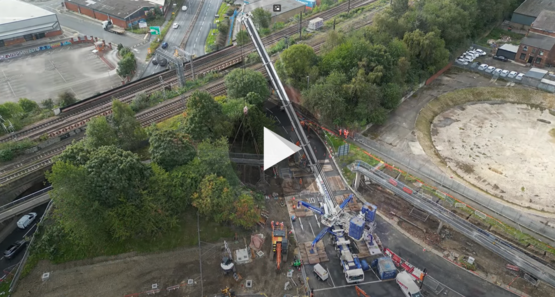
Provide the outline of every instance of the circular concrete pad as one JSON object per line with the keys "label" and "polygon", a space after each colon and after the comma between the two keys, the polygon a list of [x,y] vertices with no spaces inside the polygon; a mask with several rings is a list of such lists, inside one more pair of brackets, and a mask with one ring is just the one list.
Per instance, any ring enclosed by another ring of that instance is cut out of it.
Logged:
{"label": "circular concrete pad", "polygon": [[555,212],[555,181],[555,117],[548,112],[530,108],[526,105],[508,104],[491,104],[481,103],[453,108],[437,116],[432,123],[432,140],[437,150],[449,167],[462,177],[487,192],[514,204],[539,210]]}

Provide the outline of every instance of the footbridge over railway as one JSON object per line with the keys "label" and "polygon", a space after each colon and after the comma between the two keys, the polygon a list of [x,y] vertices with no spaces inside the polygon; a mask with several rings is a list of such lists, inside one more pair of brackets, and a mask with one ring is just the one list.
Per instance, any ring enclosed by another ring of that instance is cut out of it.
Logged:
{"label": "footbridge over railway", "polygon": [[354,183],[356,187],[359,184],[362,176],[366,176],[374,183],[378,184],[382,187],[391,191],[414,206],[427,212],[431,215],[436,217],[439,221],[447,224],[465,236],[517,266],[527,273],[555,287],[555,270],[549,267],[543,263],[529,256],[521,250],[502,239],[480,228],[440,205],[437,200],[428,197],[419,192],[414,191],[409,187],[380,170],[381,166],[372,166],[362,161],[358,160],[347,166],[351,171],[357,174]]}

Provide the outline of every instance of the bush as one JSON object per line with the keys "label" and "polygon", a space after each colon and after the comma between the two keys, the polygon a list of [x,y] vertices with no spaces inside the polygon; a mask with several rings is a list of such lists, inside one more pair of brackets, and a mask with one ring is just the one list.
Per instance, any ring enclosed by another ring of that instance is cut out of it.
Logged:
{"label": "bush", "polygon": [[119,55],[123,58],[124,57],[130,53],[132,53],[130,49],[126,47],[124,47],[118,50]]}
{"label": "bush", "polygon": [[51,110],[54,106],[54,101],[50,98],[48,99],[47,99],[41,102],[41,106],[45,109]]}
{"label": "bush", "polygon": [[35,102],[26,98],[20,98],[18,102],[19,106],[22,108],[25,113],[31,113],[39,109],[39,105]]}
{"label": "bush", "polygon": [[77,102],[77,100],[74,94],[69,91],[66,91],[58,95],[57,105],[62,108],[63,107],[65,107]]}
{"label": "bush", "polygon": [[117,45],[117,47],[118,53],[123,47],[124,49],[124,47],[121,43]]}
{"label": "bush", "polygon": [[27,139],[28,140],[15,141],[11,141],[0,144],[0,162],[4,162],[9,161],[20,155],[24,153],[25,150],[32,147],[36,145],[36,143],[32,141]]}
{"label": "bush", "polygon": [[232,16],[234,14],[235,10],[235,9],[231,7],[227,10],[226,14],[229,16]]}

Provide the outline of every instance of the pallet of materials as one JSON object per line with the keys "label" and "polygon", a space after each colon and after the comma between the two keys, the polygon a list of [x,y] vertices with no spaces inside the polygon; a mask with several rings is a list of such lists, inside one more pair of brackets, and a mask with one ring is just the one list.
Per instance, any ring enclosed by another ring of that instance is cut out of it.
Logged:
{"label": "pallet of materials", "polygon": [[311,242],[305,242],[305,243],[301,245],[300,254],[301,254],[301,258],[306,265],[306,263],[311,264],[315,264],[323,262],[327,262],[330,260],[329,259],[325,251],[324,245],[322,242],[318,242],[314,248],[312,254],[311,252],[312,248],[311,246]]}
{"label": "pallet of materials", "polygon": [[[295,212],[294,212],[297,217],[301,217],[312,216],[315,214],[311,210],[303,206],[302,206],[295,208]],[[298,203],[294,205],[297,206],[298,206]],[[307,202],[306,200],[305,202]]]}
{"label": "pallet of materials", "polygon": [[[354,198],[347,204],[347,207],[349,207],[349,210],[353,212],[357,212],[361,211],[362,207],[362,204],[358,202],[357,198],[356,197],[352,197]],[[337,204],[340,205],[344,200],[348,198],[350,194],[342,194],[344,195],[339,195],[335,197]]]}

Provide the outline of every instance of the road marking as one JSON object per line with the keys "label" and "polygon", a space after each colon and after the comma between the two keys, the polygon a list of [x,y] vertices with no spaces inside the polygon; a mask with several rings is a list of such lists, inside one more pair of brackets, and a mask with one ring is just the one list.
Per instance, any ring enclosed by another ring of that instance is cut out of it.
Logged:
{"label": "road marking", "polygon": [[310,223],[309,221],[309,225],[314,237],[316,237],[316,236]]}
{"label": "road marking", "polygon": [[273,113],[270,109],[266,108],[269,112],[273,114]]}
{"label": "road marking", "polygon": [[0,258],[0,260],[3,260],[4,258],[4,256]]}
{"label": "road marking", "polygon": [[329,277],[332,283],[333,287],[335,287],[335,285],[330,272],[329,269],[330,268],[326,268],[328,272]]}
{"label": "road marking", "polygon": [[391,280],[386,280],[382,281],[382,280],[368,282],[353,284],[348,285],[338,286],[332,288],[314,289],[314,292],[321,291],[337,289],[349,287],[359,286],[361,285],[377,283],[391,281],[395,281],[395,279],[389,279]]}
{"label": "road marking", "polygon": [[371,268],[370,270],[373,272],[377,279],[381,279],[379,277],[374,270],[374,269]]}
{"label": "road marking", "polygon": [[3,72],[5,79],[6,77],[6,82],[7,82],[10,89],[15,97],[17,97],[17,96],[14,91],[8,78],[3,70],[2,69],[2,74]]}
{"label": "road marking", "polygon": [[23,235],[23,239],[37,224],[36,222],[32,227],[30,227],[28,231]]}

